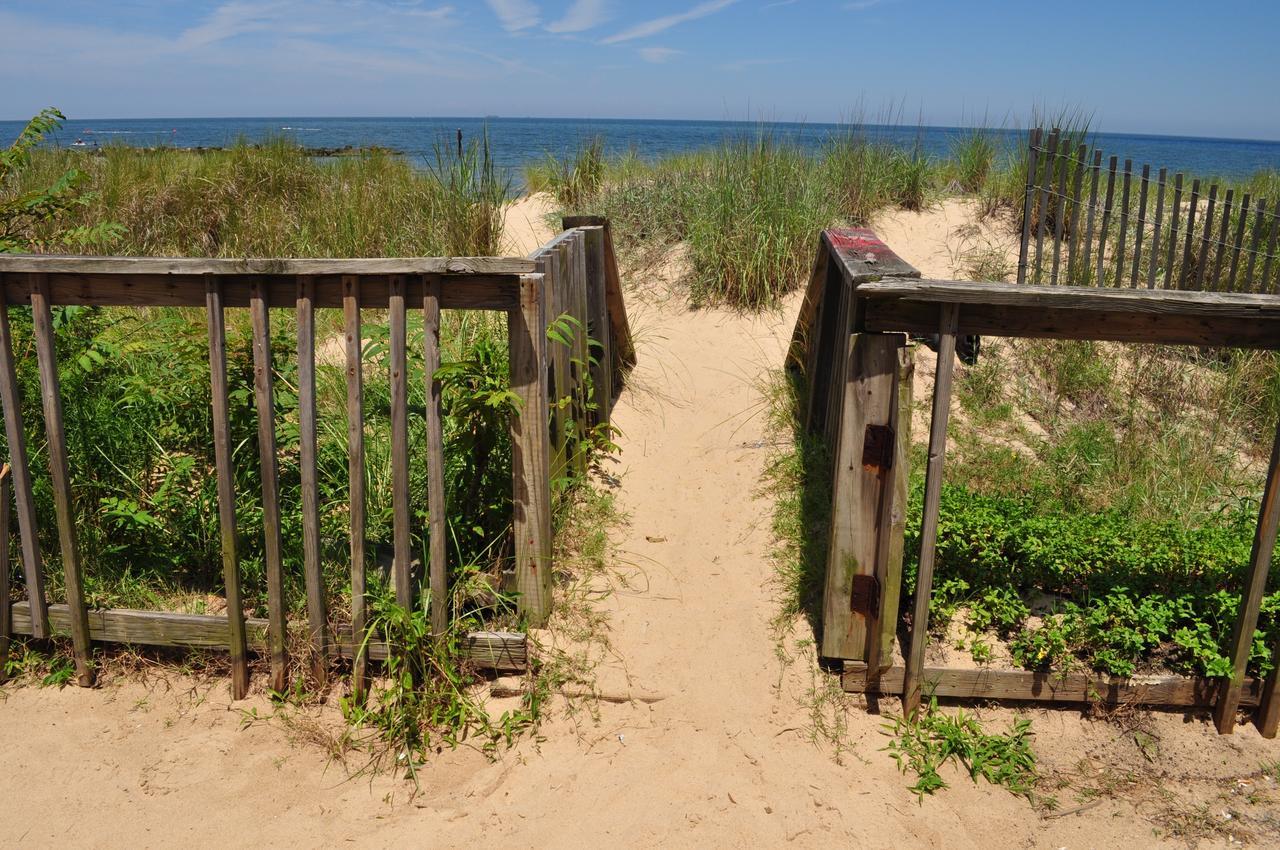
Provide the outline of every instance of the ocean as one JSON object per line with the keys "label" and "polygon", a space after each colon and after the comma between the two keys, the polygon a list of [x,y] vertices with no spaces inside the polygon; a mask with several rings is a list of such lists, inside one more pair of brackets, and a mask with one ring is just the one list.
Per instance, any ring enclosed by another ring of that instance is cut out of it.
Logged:
{"label": "ocean", "polygon": [[[116,119],[68,120],[52,143],[67,146],[81,139],[88,145],[125,144],[139,146],[169,145],[182,148],[226,146],[241,138],[256,142],[272,136],[286,136],[305,146],[320,148],[376,145],[397,149],[423,165],[432,161],[435,143],[452,143],[459,128],[468,139],[488,130],[495,161],[519,180],[521,166],[547,156],[568,154],[596,135],[602,138],[610,155],[632,151],[648,159],[713,146],[727,139],[758,133],[764,126],[775,138],[788,140],[804,148],[816,150],[844,128],[834,124],[664,120],[507,118],[326,118],[256,118]],[[1133,159],[1138,168],[1144,163],[1203,176],[1241,178],[1263,169],[1280,169],[1280,141],[1222,139],[1099,132],[1094,142],[1107,154]],[[864,132],[907,148],[918,144],[930,156],[945,156],[964,128],[863,125]],[[0,144],[15,138],[25,122],[0,120]],[[1005,144],[1016,144],[1018,135],[1015,131],[991,130]]]}

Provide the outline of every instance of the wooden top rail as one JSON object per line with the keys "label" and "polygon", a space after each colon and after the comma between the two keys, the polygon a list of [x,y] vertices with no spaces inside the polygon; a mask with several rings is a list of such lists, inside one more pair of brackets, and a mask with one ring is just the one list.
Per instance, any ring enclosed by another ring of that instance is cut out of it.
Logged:
{"label": "wooden top rail", "polygon": [[41,254],[0,254],[0,273],[150,274],[187,276],[208,274],[233,276],[242,275],[439,274],[478,275],[491,274],[508,275],[534,273],[533,261],[514,257],[327,258],[194,258],[97,256]]}

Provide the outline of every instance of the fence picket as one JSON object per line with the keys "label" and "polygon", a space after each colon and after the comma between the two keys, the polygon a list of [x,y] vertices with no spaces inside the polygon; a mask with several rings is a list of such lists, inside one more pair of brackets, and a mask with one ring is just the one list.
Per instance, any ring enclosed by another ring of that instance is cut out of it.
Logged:
{"label": "fence picket", "polygon": [[1259,198],[1255,206],[1255,219],[1247,268],[1245,278],[1245,283],[1249,291],[1263,292],[1262,287],[1254,287],[1254,274],[1257,260],[1261,246],[1261,239],[1266,219],[1267,199]]}
{"label": "fence picket", "polygon": [[1262,279],[1259,292],[1274,294],[1276,286],[1271,283],[1271,273],[1277,248],[1277,240],[1280,235],[1280,216],[1273,215],[1271,221],[1271,231],[1266,250]]}
{"label": "fence picket", "polygon": [[1211,288],[1215,291],[1221,290],[1222,286],[1221,276],[1224,259],[1227,252],[1227,241],[1234,199],[1234,189],[1228,189],[1223,203],[1220,228],[1216,249],[1215,259],[1212,273],[1210,277]]}
{"label": "fence picket", "polygon": [[1240,212],[1236,226],[1236,233],[1232,250],[1232,258],[1228,275],[1227,291],[1235,291],[1245,230],[1250,211],[1251,197],[1246,191],[1243,196],[1240,207]]}
{"label": "fence picket", "polygon": [[1149,188],[1150,164],[1144,164],[1142,168],[1138,215],[1135,234],[1134,251],[1130,281],[1131,288],[1137,288],[1142,255],[1142,251],[1147,220],[1146,215]]}
{"label": "fence picket", "polygon": [[405,293],[405,276],[393,274],[389,280],[389,302],[390,406],[392,449],[393,555],[393,577],[397,604],[407,610],[413,610],[415,602],[412,583],[411,560],[411,532],[407,383],[407,315]]}
{"label": "fence picket", "polygon": [[1068,245],[1067,280],[1069,284],[1075,282],[1077,271],[1076,255],[1079,232],[1079,216],[1082,203],[1083,175],[1086,168],[1086,161],[1088,149],[1086,144],[1080,144],[1077,149],[1075,159],[1075,170],[1071,195],[1071,204],[1070,231]]}
{"label": "fence picket", "polygon": [[1118,157],[1111,156],[1109,162],[1106,194],[1099,231],[1097,267],[1095,285],[1100,286],[1105,286],[1106,253],[1105,249],[1110,221],[1113,210],[1114,192],[1117,173]]}
{"label": "fence picket", "polygon": [[1212,237],[1218,189],[1218,185],[1211,185],[1209,192],[1199,254],[1196,265],[1195,290],[1201,290],[1205,288],[1207,271],[1209,264],[1209,256],[1212,246]]}
{"label": "fence picket", "polygon": [[430,614],[433,634],[443,635],[447,629],[448,593],[447,542],[442,411],[442,386],[437,374],[441,364],[440,333],[440,278],[433,276],[424,279],[423,315],[424,319],[424,378],[426,385],[426,427],[428,490],[428,544],[430,604]]}
{"label": "fence picket", "polygon": [[1193,180],[1189,203],[1184,241],[1183,260],[1179,275],[1178,288],[1183,291],[1187,288],[1192,270],[1193,247],[1195,243],[1195,225],[1199,203],[1200,179]]}
{"label": "fence picket", "polygon": [[1060,129],[1054,128],[1050,134],[1045,152],[1043,177],[1040,182],[1039,202],[1037,208],[1035,265],[1035,284],[1043,283],[1042,275],[1043,259],[1043,243],[1046,227],[1046,215],[1050,196]]}
{"label": "fence picket", "polygon": [[317,462],[314,298],[315,284],[313,276],[300,276],[297,281],[296,326],[298,365],[298,385],[301,501],[302,505],[302,532],[304,559],[304,574],[312,655],[312,674],[317,686],[322,689],[328,684],[328,663],[327,608],[321,567]]}
{"label": "fence picket", "polygon": [[1173,268],[1179,237],[1179,223],[1181,216],[1181,201],[1184,177],[1181,172],[1175,175],[1175,189],[1170,214],[1170,237],[1168,243],[1165,273],[1165,290],[1173,288]]}
{"label": "fence picket", "polygon": [[1092,247],[1095,223],[1095,218],[1101,170],[1102,154],[1101,150],[1095,150],[1092,167],[1090,195],[1087,216],[1085,239],[1082,260],[1080,266],[1081,282],[1087,284],[1092,273],[1093,267],[1091,263]]}
{"label": "fence picket", "polygon": [[1058,154],[1056,166],[1058,177],[1054,218],[1054,245],[1051,278],[1052,285],[1058,284],[1064,229],[1064,202],[1066,191],[1066,178],[1069,165],[1069,154],[1064,150]]}
{"label": "fence picket", "polygon": [[1166,187],[1167,169],[1162,167],[1158,172],[1157,183],[1157,195],[1152,238],[1149,254],[1147,277],[1147,289],[1155,289],[1157,268],[1159,264],[1163,212]]}
{"label": "fence picket", "polygon": [[1030,131],[1029,142],[1028,162],[1023,213],[1022,232],[1017,270],[1017,283],[1022,284],[1026,282],[1027,273],[1032,203],[1035,197],[1035,191],[1039,149],[1042,133],[1041,128],[1035,128]]}
{"label": "fence picket", "polygon": [[1118,287],[1122,285],[1125,275],[1125,260],[1127,236],[1130,214],[1130,203],[1132,176],[1132,160],[1126,158],[1124,166],[1122,198],[1120,216],[1120,226],[1117,244],[1117,256],[1116,261],[1115,284]]}
{"label": "fence picket", "polygon": [[366,555],[365,551],[366,507],[364,445],[362,332],[360,310],[360,277],[345,274],[342,278],[342,295],[345,346],[348,473],[349,490],[350,556],[353,661],[352,694],[358,705],[365,701],[368,658],[367,649]]}

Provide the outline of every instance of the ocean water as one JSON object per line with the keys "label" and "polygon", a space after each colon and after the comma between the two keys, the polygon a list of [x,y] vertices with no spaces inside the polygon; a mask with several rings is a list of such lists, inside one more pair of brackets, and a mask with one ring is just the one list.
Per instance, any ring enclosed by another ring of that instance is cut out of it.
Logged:
{"label": "ocean water", "polygon": [[[746,122],[662,120],[501,118],[225,118],[68,120],[52,143],[66,146],[82,139],[88,146],[112,144],[188,147],[226,146],[240,139],[258,141],[273,136],[286,136],[305,146],[330,148],[375,145],[398,149],[423,166],[432,161],[434,144],[452,144],[459,128],[466,138],[474,138],[487,128],[496,162],[518,178],[521,166],[550,154],[570,153],[592,137],[601,136],[610,155],[633,150],[642,157],[652,158],[714,146],[725,140],[760,133],[762,125]],[[1133,159],[1137,167],[1144,163],[1203,176],[1243,177],[1265,168],[1280,169],[1280,141],[1244,140],[1106,133],[1097,133],[1095,142],[1106,154]],[[908,149],[917,144],[931,156],[945,156],[964,128],[864,125],[863,131]],[[815,151],[844,128],[833,124],[771,123],[763,127],[775,137]],[[0,120],[0,143],[6,144],[17,136],[24,122]],[[1017,132],[991,130],[1004,144],[1018,144]]]}

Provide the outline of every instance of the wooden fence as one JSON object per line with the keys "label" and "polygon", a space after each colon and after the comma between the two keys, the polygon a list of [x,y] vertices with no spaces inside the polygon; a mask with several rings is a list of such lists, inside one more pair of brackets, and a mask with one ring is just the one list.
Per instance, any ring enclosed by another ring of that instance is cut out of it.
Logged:
{"label": "wooden fence", "polygon": [[[533,258],[462,258],[255,260],[0,255],[0,390],[11,461],[0,483],[0,649],[7,650],[11,635],[71,635],[79,684],[93,684],[91,642],[220,648],[231,652],[233,697],[242,698],[248,690],[250,650],[271,656],[270,688],[283,692],[289,680],[270,324],[273,309],[296,310],[302,526],[308,633],[317,680],[326,682],[331,657],[353,658],[353,691],[364,693],[368,659],[385,658],[391,648],[369,631],[366,605],[365,478],[361,309],[387,310],[390,360],[393,557],[391,577],[397,603],[407,608],[419,602],[411,571],[411,501],[425,495],[429,513],[427,582],[432,630],[445,630],[447,574],[439,316],[444,309],[499,311],[507,315],[511,386],[521,403],[511,418],[514,563],[512,580],[519,610],[530,625],[544,624],[552,609],[551,424],[555,416],[557,456],[583,461],[585,445],[562,435],[608,422],[608,408],[633,355],[607,223],[571,228]],[[90,611],[84,598],[84,574],[73,521],[74,471],[68,466],[51,312],[53,305],[205,307],[207,314],[219,520],[227,614],[214,616],[118,609]],[[351,623],[331,623],[321,575],[316,454],[315,310],[330,308],[344,311],[350,505]],[[246,308],[251,315],[269,617],[263,620],[243,616],[230,436],[225,311]],[[47,598],[9,318],[9,305],[31,305],[66,601],[52,605]],[[426,389],[426,446],[409,446],[406,320],[410,309],[423,310]],[[574,326],[574,362],[587,363],[587,329],[608,324],[592,365],[610,394],[586,422],[588,375],[573,368],[561,375],[565,346],[548,343],[548,324]],[[474,632],[464,639],[464,652],[479,667],[510,671],[526,667],[526,641],[522,632]],[[9,581],[8,490],[12,485],[27,599],[12,604]],[[426,452],[427,493],[410,493],[410,451]],[[597,302],[607,306],[593,317],[586,311]]]}
{"label": "wooden fence", "polygon": [[[964,334],[1280,349],[1280,297],[1268,294],[1086,289],[1059,286],[925,280],[866,229],[825,231],[789,354],[790,367],[802,371],[808,391],[807,427],[824,439],[833,458],[831,516],[823,610],[821,655],[844,661],[843,687],[853,692],[902,695],[906,712],[917,709],[923,692],[940,696],[1066,702],[1141,702],[1155,705],[1214,706],[1218,730],[1231,732],[1239,706],[1259,706],[1255,720],[1264,735],[1273,738],[1280,723],[1280,670],[1264,682],[1244,676],[1280,523],[1280,429],[1272,455],[1239,614],[1228,649],[1234,675],[1218,679],[1177,676],[1119,678],[1094,674],[928,668],[924,663],[956,340]],[[911,356],[905,348],[907,335],[934,335],[939,339],[925,482],[918,571],[909,642],[895,665],[908,478]]]}
{"label": "wooden fence", "polygon": [[1162,167],[1153,175],[1150,163],[1135,172],[1133,160],[1110,156],[1104,170],[1102,151],[1091,147],[1079,134],[1038,128],[1030,131],[1017,282],[1271,294],[1280,289],[1280,265],[1277,261],[1280,232],[1279,198],[1267,199],[1191,179]]}

